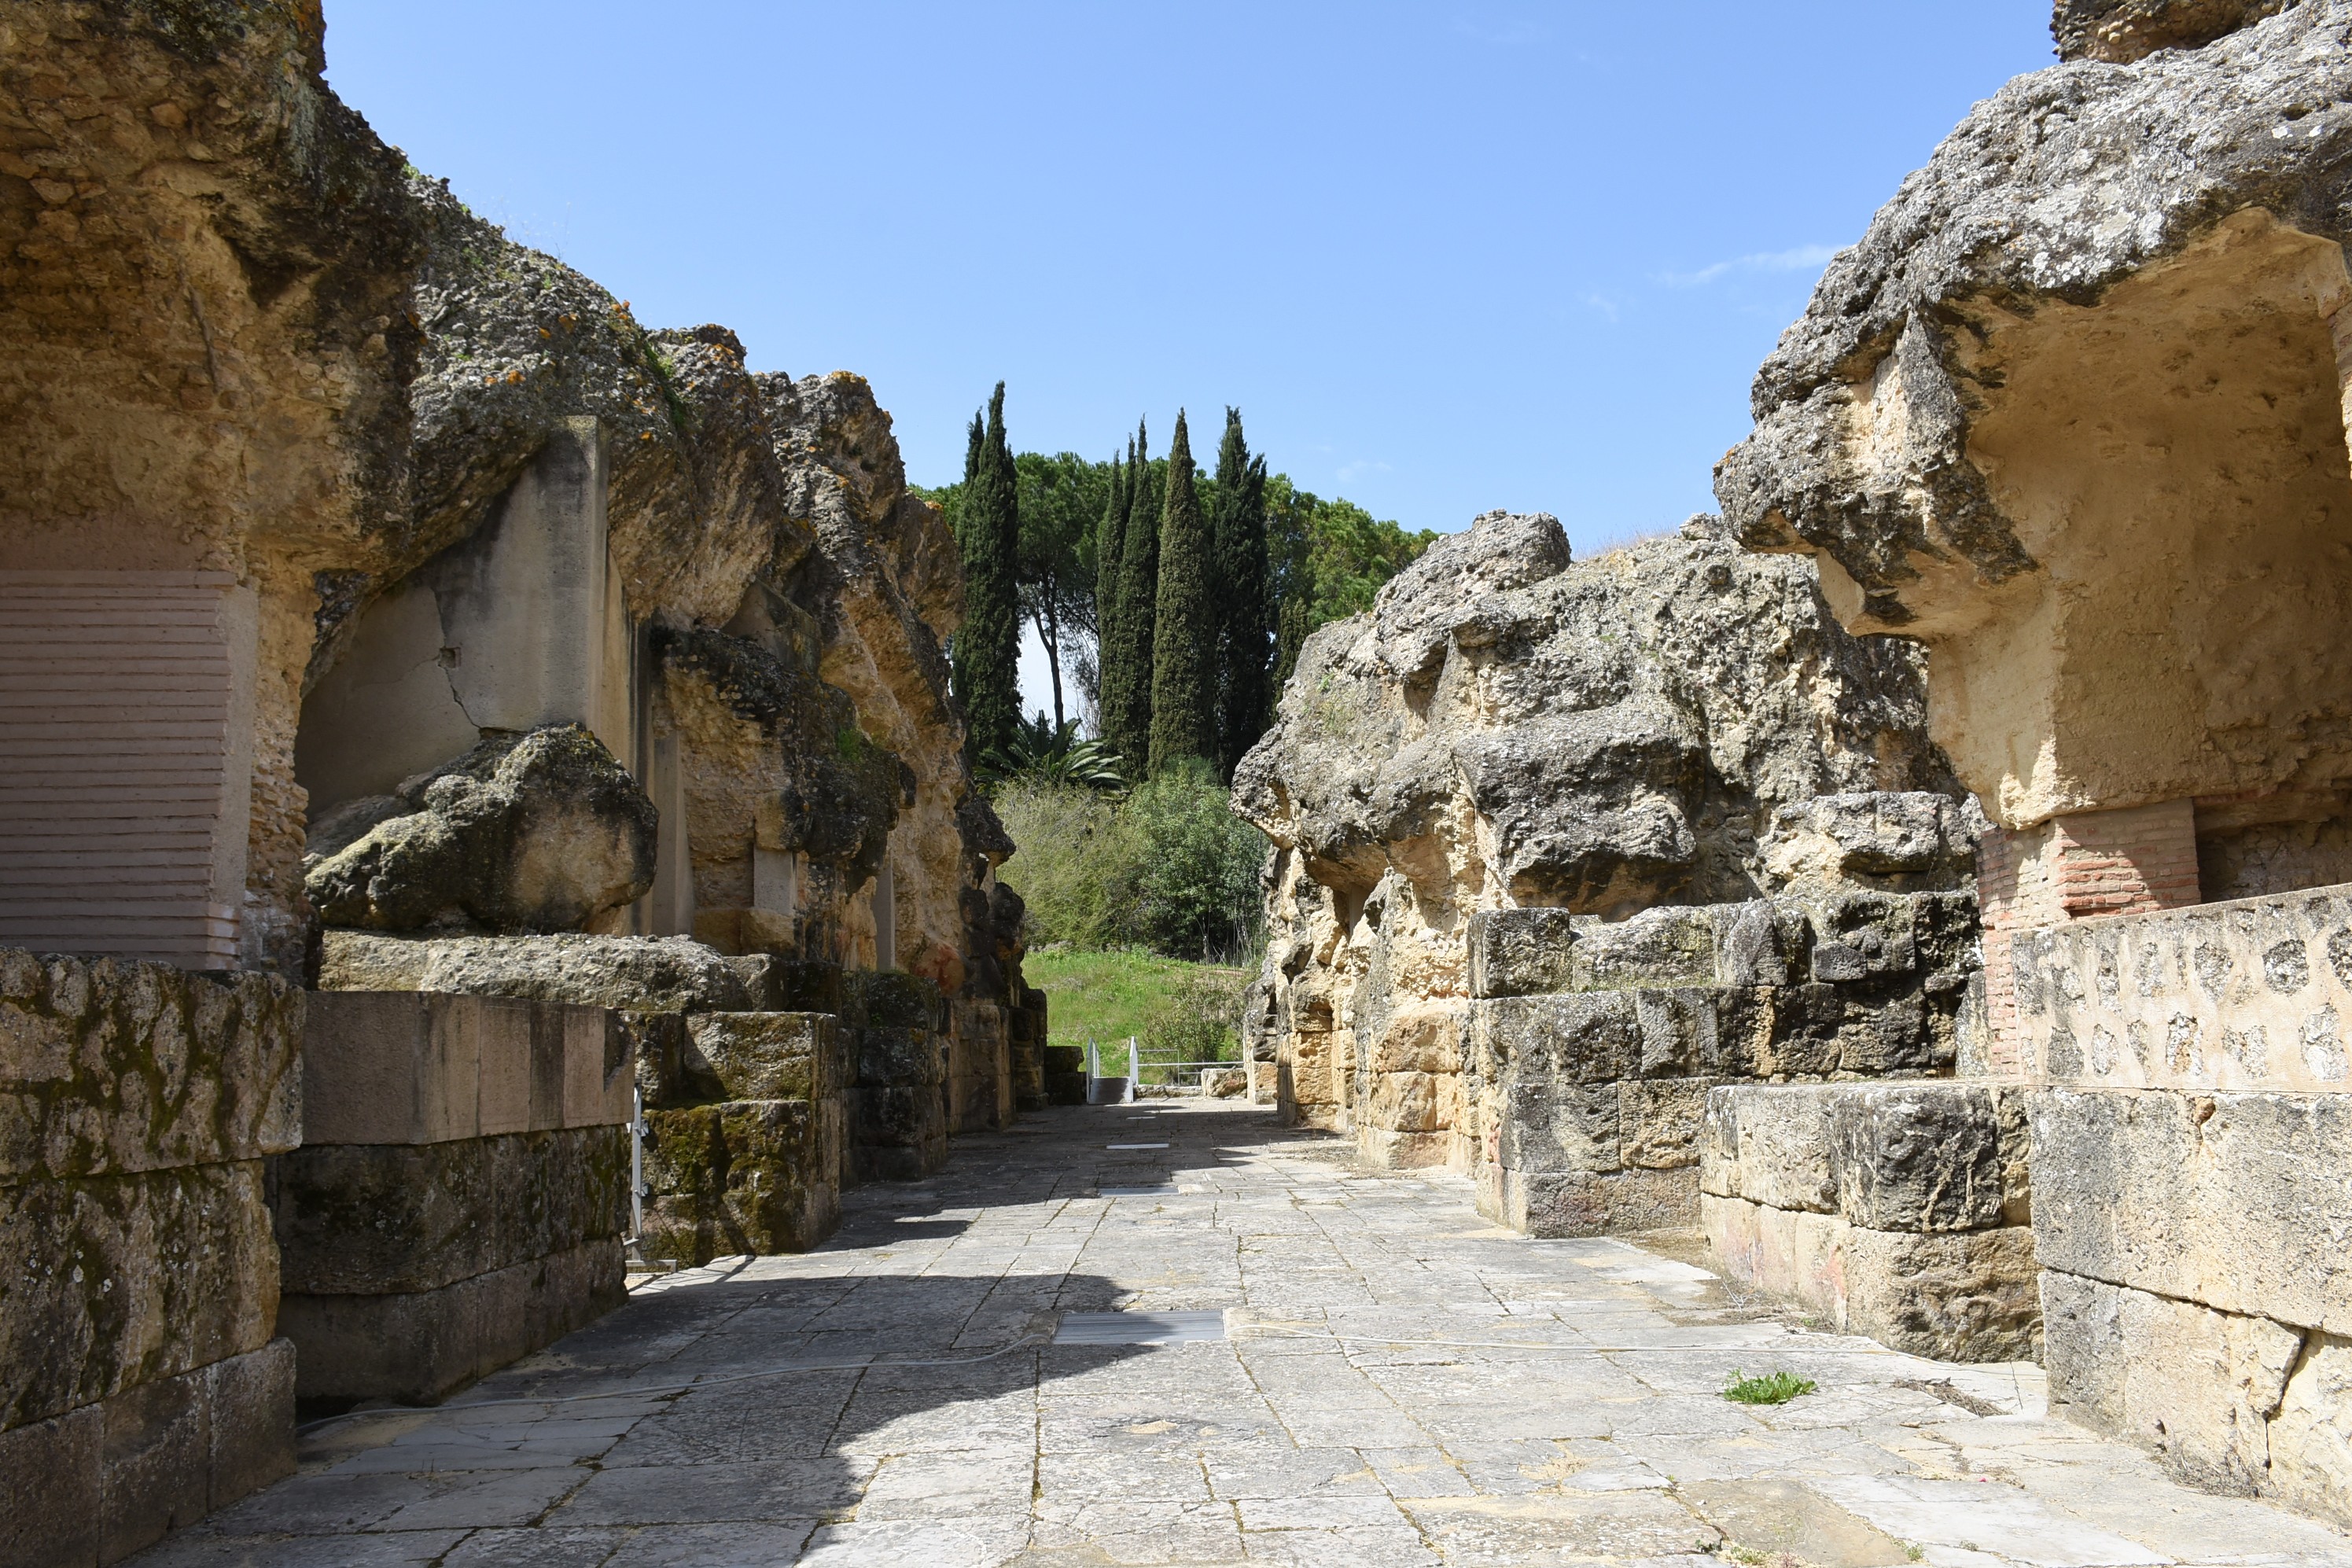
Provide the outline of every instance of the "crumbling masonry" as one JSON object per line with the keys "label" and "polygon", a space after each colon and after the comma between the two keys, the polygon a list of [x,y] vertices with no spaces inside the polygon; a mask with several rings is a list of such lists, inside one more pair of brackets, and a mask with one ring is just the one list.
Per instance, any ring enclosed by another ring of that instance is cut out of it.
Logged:
{"label": "crumbling masonry", "polygon": [[724,328],[649,332],[586,278],[509,241],[386,148],[321,83],[323,20],[306,0],[31,0],[0,17],[0,1223],[10,1260],[0,1281],[0,1563],[110,1563],[289,1468],[294,1401],[434,1400],[598,1314],[620,1297],[635,1099],[647,1107],[642,1254],[651,1261],[811,1247],[835,1224],[843,1184],[936,1171],[952,1131],[1001,1125],[1043,1095],[1043,998],[1021,979],[1020,903],[992,875],[1013,847],[971,783],[940,645],[961,615],[959,560],[938,510],[908,494],[887,416],[858,377],[753,375]]}
{"label": "crumbling masonry", "polygon": [[1472,1170],[1490,1213],[1539,1233],[1700,1222],[1723,1268],[1895,1346],[1953,1358],[2044,1357],[2056,1410],[2146,1446],[2183,1479],[2352,1521],[2352,1284],[2342,1265],[2352,996],[2352,669],[2346,667],[2352,403],[2352,6],[2340,0],[2064,0],[2053,21],[2063,60],[1981,103],[1828,271],[1755,384],[1756,431],[1717,470],[1723,521],[1580,564],[1536,521],[1489,519],[1390,586],[1373,614],[1318,633],[1244,780],[1243,808],[1275,837],[1271,947],[1250,1022],[1258,1093],[1386,1158]]}

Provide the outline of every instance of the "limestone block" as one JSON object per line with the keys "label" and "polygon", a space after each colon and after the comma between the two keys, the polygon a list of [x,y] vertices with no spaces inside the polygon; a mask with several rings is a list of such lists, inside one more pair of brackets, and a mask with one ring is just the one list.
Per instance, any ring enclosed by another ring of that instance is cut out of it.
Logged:
{"label": "limestone block", "polygon": [[1427,1133],[1440,1131],[1445,1125],[1441,1108],[1439,1075],[1411,1071],[1373,1073],[1370,1091],[1362,1102],[1362,1114],[1372,1127],[1396,1133]]}
{"label": "limestone block", "polygon": [[411,936],[331,930],[321,935],[320,991],[417,991],[525,997],[544,1001],[647,1012],[744,1011],[757,1001],[718,951],[685,937],[650,938],[561,934],[523,937],[474,936]]}
{"label": "limestone block", "polygon": [[899,971],[847,971],[842,975],[844,1026],[857,1027],[889,1027],[938,1030],[946,1026],[946,1009],[938,987],[928,980]]}
{"label": "limestone block", "polygon": [[1759,1014],[1764,1001],[1751,989],[1706,986],[1667,990],[1643,988],[1633,992],[1640,1039],[1639,1074],[1645,1077],[1748,1077],[1753,1073],[1760,1037],[1769,1036],[1769,1026]]}
{"label": "limestone block", "polygon": [[1993,1089],[1948,1080],[1839,1085],[1823,1095],[1840,1211],[1853,1225],[1879,1231],[1937,1232],[1983,1228],[2000,1223],[2004,1196],[2000,1117]]}
{"label": "limestone block", "polygon": [[1643,910],[1620,922],[1580,920],[1571,951],[1571,984],[1578,990],[1609,990],[1638,985],[1663,986],[1705,985],[1715,982],[1717,970],[1714,932],[1708,911],[1704,907],[1662,906]]}
{"label": "limestone block", "polygon": [[914,1087],[945,1082],[949,1062],[940,1038],[929,1029],[869,1025],[856,1032],[856,1082],[861,1087]]}
{"label": "limestone block", "polygon": [[304,1037],[305,1143],[415,1143],[625,1121],[629,1114],[628,1039],[604,1010],[496,996],[347,992],[320,994],[313,1000]]}
{"label": "limestone block", "polygon": [[1618,1083],[1515,1085],[1507,1096],[1498,1128],[1500,1163],[1508,1169],[1527,1173],[1609,1173],[1622,1167],[1622,1098]]}
{"label": "limestone block", "polygon": [[92,1403],[56,1417],[0,1430],[0,1563],[14,1568],[50,1568],[54,1564],[83,1565],[98,1563],[105,1522],[102,1485],[104,1407]]}
{"label": "limestone block", "polygon": [[1933,793],[1864,791],[1825,795],[1780,807],[1758,848],[1774,875],[1786,879],[1918,874],[1936,870],[1950,860],[1967,861],[1974,839],[1956,801]]}
{"label": "limestone block", "polygon": [[1801,969],[1810,942],[1810,926],[1801,912],[1790,910],[1764,899],[1707,907],[1717,957],[1716,982],[1727,986],[1784,985]]}
{"label": "limestone block", "polygon": [[1917,957],[1913,928],[1913,900],[1904,895],[1854,891],[1839,897],[1812,912],[1814,933],[1811,970],[1815,980],[1834,983],[1914,973]]}
{"label": "limestone block", "polygon": [[1048,1045],[1045,1050],[1045,1069],[1050,1073],[1071,1073],[1083,1074],[1085,1070],[1085,1048],[1079,1046]]}
{"label": "limestone block", "polygon": [[1689,1170],[1528,1173],[1504,1167],[1497,1172],[1495,1217],[1528,1236],[1540,1238],[1595,1236],[1685,1226],[1696,1222],[1697,1193]]}
{"label": "limestone block", "polygon": [[[2273,1467],[2270,1417],[2277,1414],[2301,1345],[2301,1336],[2261,1317],[2230,1313],[2056,1270],[2040,1277],[2052,1411],[2149,1449],[2181,1479],[2216,1490],[2252,1493]],[[2305,1423],[2294,1427],[2297,1445],[2317,1428]]]}
{"label": "limestone block", "polygon": [[1959,1361],[2032,1360],[2038,1352],[2041,1322],[2032,1230],[2022,1226],[1935,1234],[1881,1231],[1849,1225],[1841,1237],[1845,1298],[1841,1330],[1864,1334],[1895,1349],[1937,1359]]}
{"label": "limestone block", "polygon": [[624,1300],[622,1247],[613,1237],[424,1291],[370,1295],[287,1295],[280,1310],[284,1331],[297,1348],[296,1394],[305,1399],[382,1398],[405,1404],[436,1404],[467,1384],[593,1321]]}
{"label": "limestone block", "polygon": [[645,1255],[696,1263],[736,1253],[769,1254],[804,1250],[818,1244],[838,1226],[842,1128],[824,1108],[801,1100],[737,1102],[648,1115],[646,1179],[653,1194],[646,1207],[640,1249]]}
{"label": "limestone block", "polygon": [[33,1178],[98,1176],[255,1159],[294,1146],[300,1139],[302,1080],[296,1065],[306,994],[266,974],[206,977],[157,964],[110,960],[89,962],[0,950],[0,1186]]}
{"label": "limestone block", "polygon": [[1837,1244],[1849,1226],[1835,1215],[1771,1207],[1741,1198],[1703,1192],[1698,1201],[1699,1222],[1708,1247],[1727,1277],[1763,1290],[1793,1300],[1833,1319],[1843,1289],[1840,1273],[1843,1261]]}
{"label": "limestone block", "polygon": [[101,1418],[102,1441],[97,1485],[101,1531],[99,1562],[115,1562],[294,1470],[294,1345],[282,1336],[254,1351],[172,1377],[125,1389],[95,1406]]}
{"label": "limestone block", "polygon": [[1612,1081],[1638,1075],[1643,1057],[1642,1034],[1633,996],[1625,991],[1595,994],[1579,993],[1490,999],[1473,1005],[1473,1047],[1524,1081],[1546,1079],[1582,1083]]}
{"label": "limestone block", "polygon": [[1740,1197],[1778,1209],[1832,1213],[1838,1207],[1838,1186],[1831,1141],[1829,1100],[1822,1085],[1733,1085],[1714,1087],[1708,1091],[1699,1180],[1701,1189],[1722,1197]]}
{"label": "limestone block", "polygon": [[215,1363],[204,1371],[210,1379],[211,1477],[208,1506],[215,1510],[290,1474],[296,1468],[294,1424],[297,1350],[292,1341],[281,1334],[257,1350]]}
{"label": "limestone block", "polygon": [[1440,1003],[1401,1008],[1365,1041],[1365,1066],[1375,1073],[1452,1074],[1460,1070],[1465,1042],[1459,1007]]}
{"label": "limestone block", "polygon": [[625,1225],[629,1141],[625,1127],[601,1127],[412,1145],[317,1145],[281,1157],[275,1172],[275,1226],[288,1293],[316,1295],[398,1293],[430,1289],[620,1233]]}
{"label": "limestone block", "polygon": [[580,931],[593,917],[642,897],[654,880],[658,813],[635,780],[586,726],[573,723],[489,736],[440,767],[403,783],[395,795],[362,798],[328,812],[312,826],[304,889],[325,923],[341,928],[403,932],[454,924],[508,933]]}
{"label": "limestone block", "polygon": [[1538,908],[1480,910],[1470,917],[1466,931],[1470,994],[1475,998],[1511,996],[1566,991],[1573,984],[1571,960],[1575,919],[1566,909]]}
{"label": "limestone block", "polygon": [[1792,1077],[1823,1077],[1839,1069],[1847,1004],[1838,986],[1809,982],[1773,988],[1769,992],[1769,1025],[1756,1062],[1759,1076]]}
{"label": "limestone block", "polygon": [[947,1150],[946,1108],[938,1086],[860,1088],[853,1091],[851,1133],[856,1180],[915,1180],[936,1172],[945,1161]]}
{"label": "limestone block", "polygon": [[2333,1335],[2314,1335],[2287,1380],[2279,1409],[2268,1426],[2269,1477],[2264,1489],[2291,1504],[2345,1525],[2352,1525],[2352,1342]]}
{"label": "limestone block", "polygon": [[2352,1191],[2322,1173],[2352,1168],[2352,1099],[2341,1096],[2263,1092],[2193,1095],[2169,1090],[2128,1091],[2051,1088],[2030,1094],[2033,1218],[2044,1267],[2227,1311],[2266,1317],[2297,1328],[2352,1335],[2352,1258],[2335,1239],[2352,1236]]}
{"label": "limestone block", "polygon": [[1843,1016],[1838,1026],[1836,1071],[1862,1077],[1923,1072],[1949,1065],[1936,1035],[1927,1027],[1927,1000],[1906,983],[1894,985],[1840,987]]}
{"label": "limestone block", "polygon": [[1699,1165],[1710,1080],[1702,1079],[1638,1079],[1620,1084],[1618,1128],[1622,1165],[1631,1169],[1679,1170]]}
{"label": "limestone block", "polygon": [[261,1163],[247,1162],[65,1181],[36,1181],[7,1189],[0,1205],[0,1255],[12,1259],[8,1293],[0,1297],[0,1365],[12,1369],[0,1388],[0,1427],[22,1425],[262,1345],[269,1339],[278,1295],[278,1262],[263,1199]]}
{"label": "limestone block", "polygon": [[727,1097],[724,1085],[695,1044],[686,1026],[686,1015],[672,1013],[624,1013],[615,1015],[635,1064],[635,1083],[647,1110],[680,1108],[719,1101]]}
{"label": "limestone block", "polygon": [[706,1013],[690,1016],[687,1025],[693,1042],[730,1100],[814,1100],[840,1090],[836,1020],[829,1016],[803,1013]]}

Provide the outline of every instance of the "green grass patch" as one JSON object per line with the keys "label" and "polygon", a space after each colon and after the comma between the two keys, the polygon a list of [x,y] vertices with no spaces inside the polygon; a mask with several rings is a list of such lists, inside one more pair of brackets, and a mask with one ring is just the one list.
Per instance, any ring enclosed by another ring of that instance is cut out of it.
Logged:
{"label": "green grass patch", "polygon": [[1150,1071],[1153,1060],[1238,1060],[1238,998],[1249,977],[1244,969],[1189,963],[1135,951],[1086,951],[1051,947],[1030,951],[1022,964],[1027,983],[1048,993],[1051,1044],[1083,1047],[1091,1037],[1104,1047],[1104,1071],[1114,1074],[1126,1070],[1126,1042],[1131,1036],[1142,1041],[1147,1082],[1160,1082],[1169,1075]]}
{"label": "green grass patch", "polygon": [[1723,1397],[1734,1402],[1755,1405],[1780,1405],[1817,1391],[1817,1384],[1784,1370],[1752,1376],[1738,1371],[1722,1392]]}

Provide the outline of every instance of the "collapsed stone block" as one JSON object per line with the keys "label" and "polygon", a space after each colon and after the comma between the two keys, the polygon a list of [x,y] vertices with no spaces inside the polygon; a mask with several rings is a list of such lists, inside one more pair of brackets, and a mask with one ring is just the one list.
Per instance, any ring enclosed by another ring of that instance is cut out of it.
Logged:
{"label": "collapsed stone block", "polygon": [[1854,1225],[1879,1231],[1938,1232],[1979,1229],[1998,1225],[2002,1217],[2004,1193],[2003,1131],[1993,1087],[1941,1082],[1883,1084],[1842,1088],[1829,1097],[1830,1159],[1836,1176],[1839,1211]]}
{"label": "collapsed stone block", "polygon": [[351,802],[315,824],[304,887],[323,921],[332,926],[397,931],[439,927],[513,933],[578,931],[597,915],[640,898],[653,884],[658,813],[635,781],[587,728],[576,723],[490,737],[434,772],[404,782],[395,795]]}

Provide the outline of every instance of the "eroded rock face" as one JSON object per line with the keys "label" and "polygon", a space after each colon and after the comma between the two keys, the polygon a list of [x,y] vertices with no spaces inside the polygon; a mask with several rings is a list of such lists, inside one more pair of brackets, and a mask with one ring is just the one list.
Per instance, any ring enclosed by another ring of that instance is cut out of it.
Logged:
{"label": "eroded rock face", "polygon": [[1236,773],[1235,805],[1274,839],[1268,956],[1246,1019],[1257,1090],[1307,1123],[1350,1129],[1366,1153],[1396,1163],[1448,1163],[1480,1173],[1482,1204],[1510,1222],[1555,1235],[1694,1220],[1698,1116],[1709,1083],[1742,1078],[1948,1072],[1960,1052],[1975,927],[1969,889],[1977,822],[1926,734],[1922,660],[1900,641],[1854,639],[1837,626],[1806,563],[1745,555],[1710,520],[1580,564],[1552,518],[1491,513],[1436,546],[1384,588],[1373,610],[1310,637],[1272,731]]}
{"label": "eroded rock face", "polygon": [[488,739],[443,767],[404,784],[398,795],[354,802],[319,825],[306,885],[310,900],[329,925],[380,931],[415,931],[429,927],[515,933],[579,931],[597,916],[639,898],[653,883],[657,814],[644,792],[595,737],[577,725]]}
{"label": "eroded rock face", "polygon": [[[2296,4],[2062,5],[2056,24],[2063,48],[2137,63],[2084,58],[2018,79],[1976,108],[1830,268],[1755,381],[1756,429],[1717,469],[1725,517],[1751,548],[1820,552],[1831,603],[1853,630],[1900,630],[1933,650],[1935,735],[1998,823],[2021,829],[2061,814],[2200,796],[2200,839],[2299,826],[2305,839],[2342,817],[2352,753],[2337,738],[2352,664],[2332,628],[2352,606],[2336,521],[2352,512],[2342,414],[2346,161],[2352,148],[2352,5]],[[2337,833],[2308,872],[2323,882],[2352,874]],[[2275,852],[2224,860],[2259,878]],[[2210,897],[2273,890],[2260,884],[2206,889]]]}

